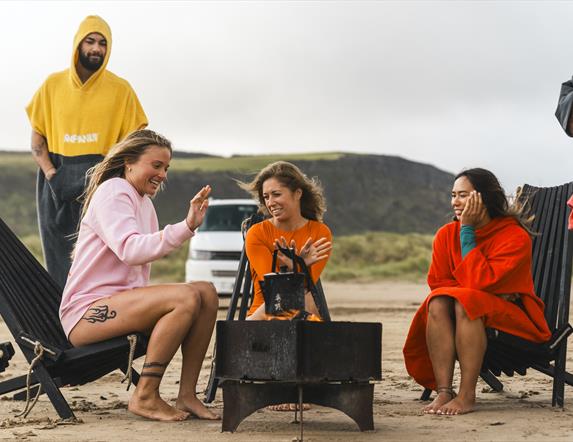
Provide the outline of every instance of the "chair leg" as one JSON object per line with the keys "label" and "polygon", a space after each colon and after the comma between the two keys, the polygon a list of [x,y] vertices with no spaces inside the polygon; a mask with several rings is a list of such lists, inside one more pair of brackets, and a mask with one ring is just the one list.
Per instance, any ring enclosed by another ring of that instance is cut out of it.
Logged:
{"label": "chair leg", "polygon": [[205,391],[205,396],[204,403],[211,403],[215,398],[217,389],[219,385],[219,379],[215,376],[216,364],[216,347],[217,345],[215,341],[215,349],[213,353],[213,358],[212,358],[210,374],[208,383],[207,387]]}
{"label": "chair leg", "polygon": [[[555,371],[554,366],[544,366],[537,364],[532,364],[532,368],[553,378],[554,376]],[[566,371],[564,371],[563,374],[565,384],[572,386],[573,386],[573,374]]]}
{"label": "chair leg", "polygon": [[503,385],[493,373],[489,370],[485,371],[480,372],[480,377],[495,391],[500,393],[503,389]]}
{"label": "chair leg", "polygon": [[[26,401],[28,395],[27,390],[23,390],[13,395],[13,400],[18,401]],[[36,385],[30,387],[30,389],[29,396],[34,399],[40,387],[40,384],[36,384]],[[45,393],[46,392],[42,390],[41,394]]]}
{"label": "chair leg", "polygon": [[[26,375],[16,377],[0,382],[0,396],[13,391],[22,389],[26,387]],[[37,384],[38,382],[34,375],[32,375],[31,384]]]}
{"label": "chair leg", "polygon": [[234,320],[238,304],[238,300],[241,295],[242,283],[244,278],[247,262],[246,252],[244,246],[243,248],[240,259],[236,278],[235,279],[235,283],[229,304],[228,311],[227,310],[226,320]]}
{"label": "chair leg", "polygon": [[134,369],[132,369],[132,383],[136,386],[137,386],[140,379],[140,374]]}
{"label": "chair leg", "polygon": [[75,419],[75,416],[69,405],[56,384],[54,380],[46,369],[42,364],[38,364],[33,371],[34,375],[41,384],[46,393],[59,416],[63,419]]}
{"label": "chair leg", "polygon": [[432,393],[432,390],[428,388],[425,388],[420,398],[421,401],[427,401],[429,400]]}
{"label": "chair leg", "polygon": [[554,377],[553,385],[552,402],[552,406],[557,406],[563,409],[564,405],[564,395],[565,377],[566,355],[566,341],[559,349],[555,360],[554,367],[553,377]]}

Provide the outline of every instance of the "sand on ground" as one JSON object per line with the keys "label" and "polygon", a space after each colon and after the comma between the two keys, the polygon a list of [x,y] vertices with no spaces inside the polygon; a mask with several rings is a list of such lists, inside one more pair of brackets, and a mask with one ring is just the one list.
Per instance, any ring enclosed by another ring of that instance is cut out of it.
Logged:
{"label": "sand on ground", "polygon": [[[333,320],[379,322],[383,323],[382,381],[376,384],[373,408],[375,430],[361,433],[351,419],[337,410],[318,406],[305,413],[305,441],[472,441],[476,440],[507,441],[573,441],[573,388],[566,386],[565,394],[566,409],[552,408],[551,403],[552,379],[531,369],[526,377],[501,377],[505,387],[503,392],[495,393],[480,379],[477,390],[478,406],[474,413],[453,417],[422,415],[421,410],[423,404],[419,399],[422,389],[406,373],[401,352],[410,321],[417,307],[428,291],[424,284],[396,282],[383,282],[370,284],[325,283],[325,289]],[[245,419],[234,433],[221,433],[221,422],[209,422],[192,419],[178,423],[162,423],[145,420],[126,412],[126,405],[130,394],[120,382],[123,373],[117,371],[85,386],[62,388],[63,393],[81,422],[74,424],[57,421],[59,417],[44,394],[26,420],[14,417],[25,404],[5,396],[0,401],[0,440],[117,441],[233,441],[291,441],[298,435],[298,425],[292,423],[294,414],[262,409]],[[177,354],[165,375],[161,388],[162,397],[173,402],[176,396],[181,357]],[[8,369],[0,375],[0,380],[26,373],[28,366],[18,348]],[[204,389],[208,379],[211,362],[212,346],[203,365],[198,388]],[[217,412],[223,413],[222,393],[220,389],[212,405]],[[12,339],[5,325],[0,323],[0,342]],[[573,346],[569,345],[568,357],[569,372],[573,367]],[[143,362],[140,358],[133,366],[139,370]],[[218,318],[223,319],[226,311],[221,310]]]}

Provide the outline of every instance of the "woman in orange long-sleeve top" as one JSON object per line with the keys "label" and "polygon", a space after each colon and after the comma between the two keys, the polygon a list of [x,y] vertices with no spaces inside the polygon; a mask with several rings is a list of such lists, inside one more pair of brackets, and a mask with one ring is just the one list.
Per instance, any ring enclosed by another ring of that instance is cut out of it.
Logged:
{"label": "woman in orange long-sleeve top", "polygon": [[[259,201],[262,211],[268,218],[250,228],[245,239],[246,250],[255,287],[254,299],[246,319],[255,320],[265,319],[264,300],[260,284],[265,274],[277,270],[272,268],[272,256],[277,244],[295,249],[297,254],[304,259],[314,282],[318,280],[330,255],[332,236],[330,230],[322,221],[322,216],[325,210],[325,204],[321,188],[315,181],[308,178],[295,165],[280,160],[263,168],[250,183],[244,183],[240,186],[248,191]],[[305,307],[308,312],[320,316],[311,294],[307,292],[305,298]],[[279,253],[280,265],[292,266],[291,261]]]}
{"label": "woman in orange long-sleeve top", "polygon": [[[475,390],[487,343],[485,327],[491,327],[536,342],[546,342],[551,335],[544,317],[542,301],[535,295],[531,271],[531,238],[523,226],[519,208],[509,206],[503,190],[494,174],[484,169],[470,169],[459,174],[454,182],[451,199],[455,220],[439,229],[434,240],[432,260],[427,281],[432,291],[414,316],[403,351],[408,372],[420,385],[438,391],[435,400],[423,409],[424,413],[453,415],[471,412],[475,405]],[[452,386],[455,358],[460,363],[461,381],[458,396],[454,392]]]}

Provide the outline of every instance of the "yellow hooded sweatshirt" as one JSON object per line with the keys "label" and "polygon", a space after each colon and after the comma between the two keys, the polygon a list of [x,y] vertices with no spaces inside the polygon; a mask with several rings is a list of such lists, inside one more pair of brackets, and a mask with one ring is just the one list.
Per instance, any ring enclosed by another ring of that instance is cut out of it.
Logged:
{"label": "yellow hooded sweatshirt", "polygon": [[[83,20],[75,36],[71,64],[71,68],[50,75],[35,94],[26,109],[33,130],[46,137],[49,152],[69,157],[91,154],[105,155],[110,147],[127,136],[130,132],[147,126],[148,122],[142,107],[135,93],[127,81],[106,70],[112,47],[111,31],[107,23],[98,16],[88,16]],[[78,58],[78,46],[89,33],[98,32],[107,39],[107,50],[102,65],[85,83],[81,82],[75,68]]]}

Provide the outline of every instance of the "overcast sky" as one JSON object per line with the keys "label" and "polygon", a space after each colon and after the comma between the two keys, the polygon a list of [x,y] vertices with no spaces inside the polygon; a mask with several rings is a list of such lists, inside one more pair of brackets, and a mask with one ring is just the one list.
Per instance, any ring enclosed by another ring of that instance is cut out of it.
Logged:
{"label": "overcast sky", "polygon": [[495,171],[508,191],[523,182],[538,185],[557,185],[573,179],[573,140],[565,135],[554,116],[561,83],[573,75],[573,3],[544,1],[398,1],[376,2],[260,1],[194,2],[190,1],[40,2],[0,2],[1,65],[0,74],[0,149],[29,150],[30,127],[23,108],[49,73],[69,67],[73,37],[81,20],[88,14],[99,14],[112,26],[113,46],[108,69],[128,80],[136,91],[150,120],[150,127],[169,137],[178,149],[222,155],[324,151],[342,151],[397,155],[454,172],[466,167],[483,166]]}

